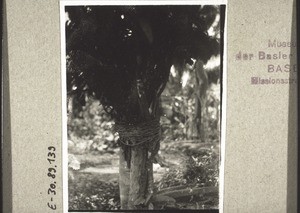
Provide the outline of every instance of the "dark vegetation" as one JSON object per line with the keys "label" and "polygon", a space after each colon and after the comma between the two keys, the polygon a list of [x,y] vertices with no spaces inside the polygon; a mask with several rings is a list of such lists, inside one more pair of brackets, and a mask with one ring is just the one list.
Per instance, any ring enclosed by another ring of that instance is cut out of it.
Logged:
{"label": "dark vegetation", "polygon": [[[165,209],[169,208],[192,209],[218,208],[218,181],[220,126],[220,71],[222,67],[220,60],[220,40],[222,36],[220,25],[216,18],[220,13],[220,7],[212,6],[129,6],[110,6],[88,7],[66,7],[69,18],[66,25],[67,37],[68,122],[69,164],[69,208],[82,210],[97,209],[105,210],[114,209]],[[125,139],[134,144],[140,134],[145,134],[145,130],[136,136],[133,134],[128,138],[127,134],[112,130],[117,124],[130,131],[131,126],[137,128],[154,122],[160,125],[159,131],[148,129],[153,135],[161,134],[160,140],[152,139],[146,147],[144,143],[130,147],[124,144]],[[119,181],[129,178],[129,186]],[[126,161],[128,167],[123,168],[122,158]],[[204,65],[215,60],[212,67]],[[122,192],[124,200],[120,200],[120,188]],[[156,157],[147,158],[147,152]],[[132,190],[137,190],[136,194],[128,193]],[[211,36],[207,33],[210,28]],[[133,179],[125,175],[130,174]]]}

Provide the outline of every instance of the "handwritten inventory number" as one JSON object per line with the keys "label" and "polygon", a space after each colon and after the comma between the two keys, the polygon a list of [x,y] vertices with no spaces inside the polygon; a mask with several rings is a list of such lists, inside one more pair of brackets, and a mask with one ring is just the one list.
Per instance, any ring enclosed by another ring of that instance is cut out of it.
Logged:
{"label": "handwritten inventory number", "polygon": [[47,176],[50,178],[50,182],[48,190],[48,193],[50,200],[47,204],[50,209],[55,210],[57,209],[56,205],[54,201],[54,199],[56,195],[56,169],[57,167],[55,159],[56,159],[56,153],[55,155],[56,148],[52,146],[49,146],[48,149],[47,159],[49,164]]}

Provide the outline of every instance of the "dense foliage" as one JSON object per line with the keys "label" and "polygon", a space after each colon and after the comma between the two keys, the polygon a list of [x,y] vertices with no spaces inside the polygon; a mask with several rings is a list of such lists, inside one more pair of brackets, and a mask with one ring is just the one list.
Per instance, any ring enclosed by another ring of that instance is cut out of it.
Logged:
{"label": "dense foliage", "polygon": [[[68,90],[83,100],[83,92],[92,95],[99,99],[105,110],[116,118],[137,121],[141,113],[137,98],[137,93],[144,93],[146,98],[145,102],[148,108],[154,105],[163,90],[168,79],[170,67],[174,65],[181,73],[187,65],[193,63],[192,58],[202,60],[205,64],[211,56],[219,54],[219,45],[218,38],[208,36],[207,31],[213,23],[220,8],[213,6],[107,6],[96,7],[84,6],[82,7],[65,7],[69,17],[66,27],[67,31],[67,56]],[[136,91],[136,87],[141,91]]]}

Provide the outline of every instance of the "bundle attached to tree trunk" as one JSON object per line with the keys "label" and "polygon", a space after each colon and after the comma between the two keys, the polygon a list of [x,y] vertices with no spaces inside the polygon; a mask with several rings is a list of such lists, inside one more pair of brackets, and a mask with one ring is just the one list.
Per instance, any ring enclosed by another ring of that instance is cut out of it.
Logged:
{"label": "bundle attached to tree trunk", "polygon": [[137,209],[146,208],[148,202],[152,196],[153,192],[153,160],[159,149],[160,134],[160,127],[159,120],[155,119],[135,125],[122,122],[117,122],[114,127],[115,132],[119,133],[119,141],[121,146],[120,161],[120,177],[122,177],[120,186],[121,198],[121,205],[122,209]]}

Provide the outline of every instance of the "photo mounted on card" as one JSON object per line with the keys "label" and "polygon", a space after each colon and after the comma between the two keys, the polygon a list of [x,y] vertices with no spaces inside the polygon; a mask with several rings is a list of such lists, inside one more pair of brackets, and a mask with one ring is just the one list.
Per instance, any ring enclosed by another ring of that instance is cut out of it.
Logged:
{"label": "photo mounted on card", "polygon": [[64,168],[64,211],[75,211],[170,210],[218,210],[222,203],[221,144],[224,127],[221,127],[223,108],[223,76],[225,72],[224,65],[225,22],[226,6],[225,1],[186,1],[181,3],[174,1],[61,1],[62,68],[64,128],[63,154]]}
{"label": "photo mounted on card", "polygon": [[3,38],[3,122],[2,167],[3,207],[0,212],[10,213],[83,212],[218,212],[222,213],[299,212],[297,208],[298,112],[298,73],[296,0],[255,0],[251,1],[233,0],[191,0],[131,1],[73,0],[21,1],[8,0],[4,2]]}

